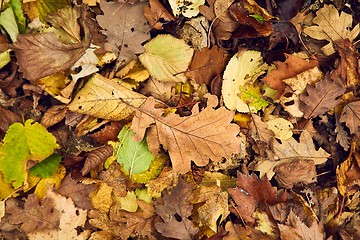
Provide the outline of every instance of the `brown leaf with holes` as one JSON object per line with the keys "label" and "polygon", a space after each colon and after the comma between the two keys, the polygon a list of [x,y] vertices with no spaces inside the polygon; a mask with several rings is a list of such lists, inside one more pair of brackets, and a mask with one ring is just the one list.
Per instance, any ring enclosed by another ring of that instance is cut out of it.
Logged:
{"label": "brown leaf with holes", "polygon": [[272,186],[268,179],[264,177],[259,181],[258,177],[254,174],[247,176],[239,172],[238,172],[237,176],[238,176],[237,184],[237,188],[229,188],[228,191],[230,196],[234,201],[236,205],[235,207],[231,207],[230,210],[232,212],[236,215],[241,215],[239,216],[248,222],[254,223],[255,220],[252,215],[257,207],[261,204],[267,204],[272,205],[281,202],[285,202],[287,198],[286,192],[282,191],[278,191],[275,187]]}
{"label": "brown leaf with holes", "polygon": [[113,147],[110,145],[105,145],[88,152],[87,155],[84,165],[81,171],[81,172],[83,176],[90,172],[91,170],[95,170],[98,172],[102,170],[104,162],[111,156],[113,155]]}
{"label": "brown leaf with holes", "polygon": [[58,228],[59,224],[60,216],[60,212],[54,208],[54,204],[52,199],[46,198],[41,202],[35,194],[30,194],[24,203],[24,208],[12,204],[10,208],[6,208],[6,212],[10,214],[9,221],[10,224],[21,224],[21,230],[27,233],[48,229],[54,229]]}
{"label": "brown leaf with holes", "polygon": [[300,95],[301,104],[300,105],[300,110],[304,113],[303,117],[307,119],[312,118],[324,113],[338,105],[341,101],[340,97],[345,93],[345,88],[342,87],[335,82],[330,79],[330,75],[328,73],[324,79],[316,83],[315,82],[315,86],[307,85],[306,89],[307,95],[304,94]]}
{"label": "brown leaf with holes", "polygon": [[150,126],[146,135],[149,148],[155,155],[159,152],[160,143],[169,153],[173,168],[175,172],[186,173],[191,170],[190,165],[192,160],[199,166],[204,166],[208,163],[210,159],[217,162],[224,158],[230,158],[232,153],[239,152],[242,141],[238,136],[239,130],[238,125],[231,123],[234,116],[234,112],[227,110],[224,106],[214,110],[218,103],[217,97],[213,95],[208,95],[207,107],[200,112],[195,112],[198,106],[194,106],[192,115],[187,117],[180,117],[179,115],[171,113],[164,117],[162,116],[163,110],[154,108],[155,102],[154,98],[149,97],[145,103],[137,110],[133,119],[131,128],[136,134],[135,138],[138,142],[143,139],[146,129]]}
{"label": "brown leaf with holes", "polygon": [[297,56],[288,54],[285,53],[286,58],[285,62],[275,61],[274,64],[277,68],[268,73],[262,80],[264,82],[268,84],[272,88],[278,91],[275,98],[279,98],[284,92],[286,86],[283,80],[289,78],[294,77],[298,74],[303,72],[307,70],[318,66],[318,61],[311,57],[309,61]]}
{"label": "brown leaf with holes", "polygon": [[206,48],[201,49],[200,51],[196,51],[193,58],[188,70],[185,74],[188,78],[194,79],[200,85],[204,83],[208,86],[210,86],[211,82],[215,77],[223,72],[225,68],[225,64],[227,63],[228,59],[224,50],[220,49],[216,46],[215,46],[210,49]]}
{"label": "brown leaf with holes", "polygon": [[55,191],[57,192],[63,196],[70,198],[71,198],[77,208],[78,207],[84,209],[93,209],[92,205],[89,198],[89,194],[97,189],[97,186],[94,184],[84,184],[77,180],[72,178],[70,173],[62,180],[60,187]]}
{"label": "brown leaf with holes", "polygon": [[159,1],[160,0],[149,0],[149,5],[151,6],[144,6],[144,10],[143,8],[145,18],[146,18],[149,23],[150,27],[154,29],[161,30],[163,29],[163,26],[164,22],[174,21],[175,19]]}
{"label": "brown leaf with holes", "polygon": [[42,118],[40,123],[45,127],[48,128],[58,123],[64,119],[66,115],[67,111],[66,105],[54,105],[48,109],[44,114]]}
{"label": "brown leaf with holes", "polygon": [[[170,194],[163,197],[164,205],[156,205],[156,212],[163,220],[163,222],[159,222],[155,224],[155,229],[159,232],[165,237],[188,240],[194,239],[195,234],[200,230],[192,224],[192,222],[189,218],[192,214],[193,205],[189,201],[191,195],[194,188],[194,184],[185,182],[187,181],[183,178],[179,178],[178,184],[172,189]],[[180,220],[179,218],[175,216],[180,216]]]}
{"label": "brown leaf with holes", "polygon": [[339,121],[342,122],[344,122],[349,129],[351,134],[356,134],[354,135],[360,136],[360,128],[359,130],[360,124],[360,101],[353,101],[355,102],[351,102],[345,105],[342,110]]}

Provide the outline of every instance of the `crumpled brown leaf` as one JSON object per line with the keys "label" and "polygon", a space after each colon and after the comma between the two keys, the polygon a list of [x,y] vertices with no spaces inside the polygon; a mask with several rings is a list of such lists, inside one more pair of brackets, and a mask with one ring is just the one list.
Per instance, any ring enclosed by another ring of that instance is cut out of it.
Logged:
{"label": "crumpled brown leaf", "polygon": [[159,30],[163,29],[164,20],[165,22],[174,21],[175,19],[159,1],[160,0],[149,0],[149,5],[151,6],[144,6],[144,15],[147,20],[152,28]]}
{"label": "crumpled brown leaf", "polygon": [[[178,239],[189,240],[194,239],[195,234],[200,230],[193,225],[192,221],[188,219],[192,214],[193,205],[188,201],[191,195],[194,188],[194,184],[186,183],[186,179],[180,178],[178,184],[171,190],[171,194],[163,197],[164,203],[163,205],[156,205],[156,213],[162,218],[164,222],[159,222],[155,224],[155,227],[163,236]],[[176,215],[180,216],[179,220]]]}
{"label": "crumpled brown leaf", "polygon": [[135,138],[138,142],[143,139],[146,129],[150,126],[147,132],[147,141],[149,148],[154,154],[158,153],[160,144],[168,151],[171,159],[173,168],[175,172],[186,173],[190,170],[190,164],[192,160],[199,166],[205,166],[211,158],[215,162],[219,161],[223,158],[229,158],[232,153],[239,152],[242,141],[238,136],[239,128],[236,124],[230,123],[234,117],[234,112],[228,110],[224,107],[214,110],[213,108],[218,104],[217,97],[213,95],[209,95],[206,108],[199,113],[194,110],[198,106],[194,106],[192,115],[187,117],[181,117],[175,114],[170,114],[164,117],[162,116],[163,110],[154,108],[155,102],[154,98],[150,97],[142,106],[138,108],[133,119],[131,129],[136,133]]}
{"label": "crumpled brown leaf", "polygon": [[113,155],[113,147],[110,145],[104,145],[87,153],[87,156],[83,167],[81,171],[81,172],[83,176],[90,172],[90,170],[95,170],[95,169],[99,171],[103,169],[103,164],[106,160],[108,158]]}
{"label": "crumpled brown leaf", "polygon": [[149,35],[150,28],[143,13],[143,8],[146,3],[138,2],[134,4],[121,2],[107,2],[104,0],[100,0],[100,6],[104,14],[105,15],[98,15],[96,18],[100,26],[104,29],[103,32],[107,37],[107,42],[105,45],[105,49],[119,55],[119,60],[125,60],[136,59],[136,54],[143,53],[144,48],[141,44],[150,38],[150,33]]}
{"label": "crumpled brown leaf", "polygon": [[265,156],[267,151],[272,149],[275,136],[274,132],[272,130],[268,129],[268,125],[264,122],[262,121],[260,116],[253,114],[251,115],[252,119],[252,120],[249,125],[250,134],[251,136],[254,140],[256,144],[259,151],[260,155]]}
{"label": "crumpled brown leaf", "polygon": [[41,120],[41,124],[45,127],[48,128],[58,123],[65,118],[67,110],[66,105],[53,105],[45,112]]}
{"label": "crumpled brown leaf", "polygon": [[300,108],[304,113],[303,117],[307,119],[312,118],[324,113],[329,110],[338,105],[341,101],[340,97],[344,94],[346,89],[342,87],[335,82],[330,79],[330,74],[327,74],[324,79],[316,83],[315,82],[315,86],[307,85],[306,90],[308,95],[300,95],[300,100],[303,102],[300,104]]}
{"label": "crumpled brown leaf", "polygon": [[360,101],[355,101],[347,104],[346,104],[342,110],[339,121],[342,122],[344,122],[349,129],[351,134],[356,134],[354,135],[360,136],[360,128],[359,130],[360,124]]}

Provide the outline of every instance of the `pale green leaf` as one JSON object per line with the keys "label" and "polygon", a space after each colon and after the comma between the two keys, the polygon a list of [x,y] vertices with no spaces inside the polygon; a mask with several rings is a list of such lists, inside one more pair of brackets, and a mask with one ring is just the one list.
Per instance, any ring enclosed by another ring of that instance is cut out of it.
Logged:
{"label": "pale green leaf", "polygon": [[176,82],[185,82],[186,80],[184,73],[187,69],[192,59],[193,53],[195,51],[182,40],[174,37],[170,35],[159,35],[153,39],[145,45],[145,52],[139,56],[139,59],[143,65],[147,68],[151,76],[155,77],[157,80],[167,82],[175,81]]}
{"label": "pale green leaf", "polygon": [[123,127],[118,136],[121,145],[118,147],[116,155],[117,156],[117,160],[122,166],[125,172],[129,175],[141,173],[146,171],[150,166],[155,157],[149,150],[145,139],[139,142],[137,142],[132,138],[133,132],[125,127]]}
{"label": "pale green leaf", "polygon": [[5,30],[9,35],[12,41],[15,42],[16,42],[19,31],[16,21],[14,13],[12,8],[10,7],[0,13],[0,24]]}
{"label": "pale green leaf", "polygon": [[60,147],[56,143],[56,138],[46,130],[47,129],[38,123],[33,123],[33,120],[30,119],[25,122],[25,125],[18,123],[12,124],[7,131],[3,140],[3,144],[0,149],[0,170],[3,174],[5,181],[11,183],[16,188],[20,187],[25,180],[27,175],[26,168],[26,164],[28,160],[41,161],[53,154],[55,149]]}

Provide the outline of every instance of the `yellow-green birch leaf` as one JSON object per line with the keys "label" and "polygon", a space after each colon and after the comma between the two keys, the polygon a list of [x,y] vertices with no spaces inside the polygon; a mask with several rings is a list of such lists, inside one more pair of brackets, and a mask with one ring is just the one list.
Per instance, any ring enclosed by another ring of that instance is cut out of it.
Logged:
{"label": "yellow-green birch leaf", "polygon": [[124,119],[133,113],[134,109],[140,106],[146,99],[146,97],[123,86],[114,81],[97,74],[95,74],[77,94],[72,102],[68,106],[69,109],[74,112],[91,115],[100,118],[116,121]]}
{"label": "yellow-green birch leaf", "polygon": [[192,59],[193,53],[195,51],[182,40],[174,37],[170,35],[166,34],[167,35],[159,35],[153,39],[149,42],[145,44],[145,52],[139,56],[139,59],[153,77],[160,81],[167,82],[185,82],[187,78],[184,74],[188,67]]}

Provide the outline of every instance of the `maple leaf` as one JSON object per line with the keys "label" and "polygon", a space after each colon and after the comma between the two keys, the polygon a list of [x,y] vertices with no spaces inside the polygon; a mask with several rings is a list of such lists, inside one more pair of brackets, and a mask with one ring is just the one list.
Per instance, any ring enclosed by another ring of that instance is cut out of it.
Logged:
{"label": "maple leaf", "polygon": [[105,45],[105,49],[119,55],[118,60],[125,60],[136,59],[136,54],[143,53],[144,48],[141,44],[150,38],[150,33],[149,35],[150,28],[143,13],[143,9],[146,3],[138,2],[134,4],[121,2],[108,2],[104,0],[100,1],[101,9],[105,15],[97,15],[96,18],[100,26],[104,29],[103,32],[107,37],[107,42]]}
{"label": "maple leaf", "polygon": [[229,194],[236,203],[236,208],[229,208],[234,214],[238,215],[246,221],[250,222],[254,222],[252,215],[257,207],[260,203],[264,203],[272,205],[277,203],[286,201],[287,197],[285,192],[281,191],[277,191],[276,187],[272,187],[268,179],[264,177],[259,180],[257,176],[254,174],[247,176],[239,172],[238,172],[237,176],[238,178],[237,183],[237,187],[228,189]]}
{"label": "maple leaf", "polygon": [[147,135],[147,141],[149,148],[154,154],[158,153],[160,143],[167,152],[168,150],[174,171],[182,173],[187,173],[190,169],[190,161],[194,161],[199,166],[203,166],[207,164],[210,158],[216,162],[220,161],[223,157],[228,158],[235,152],[239,152],[242,140],[236,137],[239,132],[239,127],[235,124],[229,123],[233,120],[234,113],[223,107],[215,110],[213,109],[218,103],[217,96],[210,95],[207,103],[207,107],[198,114],[194,109],[192,115],[188,117],[181,117],[175,114],[170,114],[164,117],[162,116],[163,110],[154,108],[155,100],[151,97],[137,110],[133,119],[131,128],[136,134],[136,140],[140,141],[144,136],[146,129],[150,126]]}
{"label": "maple leaf", "polygon": [[293,55],[287,54],[285,53],[286,58],[285,62],[275,61],[274,64],[277,68],[268,73],[262,80],[264,82],[268,84],[272,88],[278,90],[275,98],[279,98],[283,93],[285,89],[285,84],[283,80],[288,78],[293,77],[307,70],[318,66],[318,60],[311,58],[309,61],[300,57]]}
{"label": "maple leaf", "polygon": [[349,128],[350,132],[350,133],[360,136],[360,128],[359,130],[360,122],[360,101],[353,101],[355,102],[351,102],[345,105],[342,110],[339,121],[341,122],[345,122],[346,126]]}
{"label": "maple leaf", "polygon": [[330,42],[322,48],[323,53],[328,56],[334,53],[333,42],[343,39],[348,39],[352,41],[357,37],[360,32],[360,25],[358,24],[350,31],[352,24],[352,15],[347,13],[341,12],[340,16],[335,6],[325,4],[323,8],[322,8],[317,11],[316,16],[313,20],[313,23],[318,25],[316,26],[311,26],[304,29],[304,33],[308,35],[313,38],[320,40],[327,40]]}
{"label": "maple leaf", "polygon": [[228,205],[228,192],[221,192],[221,188],[216,186],[206,187],[203,186],[193,191],[190,197],[189,201],[193,204],[197,204],[202,203],[202,205],[196,209],[199,215],[200,219],[200,226],[207,226],[216,233],[218,228],[217,225],[217,221],[220,217],[220,222],[224,221],[229,214]]}
{"label": "maple leaf", "polygon": [[3,141],[3,144],[0,148],[0,170],[3,174],[6,181],[11,184],[16,188],[20,187],[27,177],[26,166],[28,160],[38,161],[42,161],[54,153],[54,149],[59,148],[59,147],[56,143],[55,137],[48,132],[45,127],[44,127],[38,123],[33,123],[34,120],[28,119],[23,126],[21,123],[15,123],[10,126]]}
{"label": "maple leaf", "polygon": [[149,0],[149,3],[150,7],[148,6],[144,6],[144,15],[147,20],[152,28],[159,30],[163,29],[163,21],[174,21],[175,19],[159,1],[160,0]]}
{"label": "maple leaf", "polygon": [[17,205],[12,205],[6,208],[6,212],[10,214],[9,223],[14,224],[21,224],[21,229],[27,233],[38,231],[46,229],[56,229],[59,227],[60,213],[58,209],[54,205],[53,199],[45,198],[40,204],[39,200],[35,194],[30,194],[27,198],[24,204],[24,208],[22,208]]}
{"label": "maple leaf", "polygon": [[322,223],[318,223],[314,220],[309,227],[301,221],[301,219],[297,216],[295,214],[291,209],[290,212],[287,218],[286,224],[278,224],[281,239],[286,239],[303,240],[301,239],[313,240],[324,239],[325,235]]}
{"label": "maple leaf", "polygon": [[196,51],[193,58],[188,70],[185,74],[188,78],[194,79],[200,85],[204,83],[209,86],[211,82],[215,77],[223,72],[227,59],[225,55],[225,51],[222,50],[215,46],[210,49],[208,48],[204,48],[199,51]]}
{"label": "maple leaf", "polygon": [[274,175],[274,168],[279,165],[285,163],[291,162],[300,159],[304,159],[313,160],[316,165],[324,163],[330,155],[324,149],[320,148],[317,151],[315,148],[314,143],[310,134],[308,131],[303,131],[300,136],[300,142],[296,141],[293,137],[281,143],[274,141],[273,146],[273,151],[275,154],[275,156],[271,156],[272,160],[266,160],[258,162],[253,170],[260,171],[260,177],[263,177],[266,173],[266,175],[270,180]]}
{"label": "maple leaf", "polygon": [[121,120],[129,116],[133,111],[133,107],[138,107],[145,101],[146,97],[127,88],[117,83],[113,80],[108,79],[96,73],[77,94],[72,102],[67,106],[71,111],[86,114],[105,119],[114,120]]}
{"label": "maple leaf", "polygon": [[[191,240],[194,236],[199,230],[197,227],[193,226],[193,222],[188,219],[192,214],[193,205],[189,203],[189,199],[191,195],[194,188],[194,185],[190,183],[186,183],[186,180],[182,178],[179,178],[178,184],[172,189],[170,194],[163,197],[164,205],[156,205],[156,213],[162,218],[164,222],[159,222],[155,224],[155,227],[163,236],[178,239],[186,239]],[[178,222],[176,215],[180,216],[181,220]]]}
{"label": "maple leaf", "polygon": [[340,97],[347,91],[335,82],[330,79],[330,74],[327,74],[324,79],[316,83],[314,87],[309,84],[306,89],[308,95],[301,95],[300,98],[303,104],[300,105],[300,109],[304,112],[304,118],[309,119],[317,116],[324,113],[329,110],[338,105],[341,101]]}

